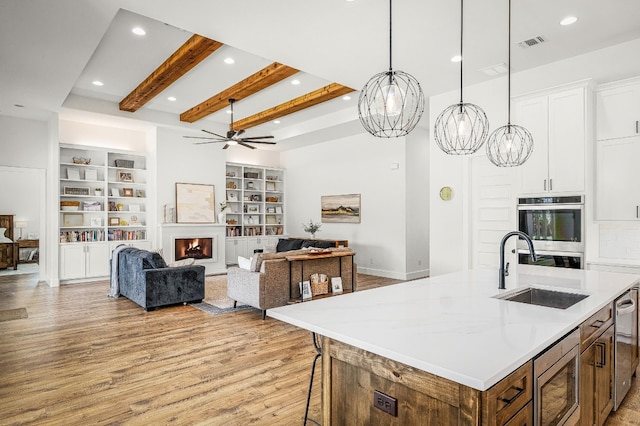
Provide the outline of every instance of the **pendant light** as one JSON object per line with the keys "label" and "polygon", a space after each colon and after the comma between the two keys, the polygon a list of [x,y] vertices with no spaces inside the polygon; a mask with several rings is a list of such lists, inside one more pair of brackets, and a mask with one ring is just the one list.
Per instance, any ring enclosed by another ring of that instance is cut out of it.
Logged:
{"label": "pendant light", "polygon": [[440,113],[435,122],[434,129],[434,138],[441,150],[450,155],[466,155],[475,153],[484,143],[487,137],[489,126],[489,122],[483,109],[472,103],[463,103],[463,31],[464,1],[461,0],[460,21],[460,70],[460,102],[450,106]]}
{"label": "pendant light", "polygon": [[508,118],[507,125],[498,128],[491,133],[487,142],[487,155],[492,163],[499,167],[512,167],[522,165],[530,156],[533,150],[533,139],[531,133],[525,128],[521,126],[511,124],[511,114],[510,116],[511,105],[511,0],[509,0],[508,13]]}
{"label": "pendant light", "polygon": [[360,94],[358,104],[358,114],[363,127],[374,136],[387,138],[405,136],[413,130],[421,118],[424,108],[424,96],[419,83],[413,76],[401,71],[394,71],[392,67],[392,0],[389,0],[389,70],[375,75],[366,84]]}

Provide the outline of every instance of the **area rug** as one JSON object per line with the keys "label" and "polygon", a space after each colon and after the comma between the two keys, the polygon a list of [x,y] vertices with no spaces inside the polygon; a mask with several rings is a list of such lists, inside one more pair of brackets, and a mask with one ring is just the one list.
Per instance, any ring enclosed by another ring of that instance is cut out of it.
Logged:
{"label": "area rug", "polygon": [[0,310],[0,322],[9,321],[19,319],[24,319],[28,318],[28,314],[26,308],[16,308],[18,309]]}
{"label": "area rug", "polygon": [[207,276],[205,279],[205,297],[203,302],[221,309],[233,308],[234,301],[227,297],[227,274],[221,275]]}
{"label": "area rug", "polygon": [[256,309],[251,306],[247,305],[240,305],[236,308],[233,308],[233,306],[226,308],[220,308],[214,305],[202,302],[204,303],[195,303],[190,305],[207,313],[214,315],[224,314],[229,313],[247,310],[250,309]]}

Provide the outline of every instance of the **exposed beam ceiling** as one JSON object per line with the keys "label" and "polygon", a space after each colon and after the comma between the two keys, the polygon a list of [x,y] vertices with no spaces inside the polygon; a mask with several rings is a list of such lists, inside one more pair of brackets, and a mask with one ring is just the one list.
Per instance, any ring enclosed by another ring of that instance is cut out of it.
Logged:
{"label": "exposed beam ceiling", "polygon": [[120,102],[119,106],[120,110],[134,112],[156,96],[223,45],[223,43],[195,34],[179,48],[130,93]]}
{"label": "exposed beam ceiling", "polygon": [[192,123],[202,118],[226,107],[229,105],[229,99],[241,100],[291,76],[299,71],[298,70],[276,62],[268,66],[201,103],[180,114],[180,121]]}
{"label": "exposed beam ceiling", "polygon": [[240,120],[234,122],[234,127],[238,130],[244,130],[267,122],[310,107],[354,91],[354,89],[335,83],[331,84],[299,97]]}

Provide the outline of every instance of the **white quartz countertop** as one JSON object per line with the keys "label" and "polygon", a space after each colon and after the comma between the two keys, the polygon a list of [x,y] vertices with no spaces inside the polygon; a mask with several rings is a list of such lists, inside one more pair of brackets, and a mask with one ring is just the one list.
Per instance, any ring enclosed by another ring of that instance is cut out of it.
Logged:
{"label": "white quartz countertop", "polygon": [[[507,277],[506,290],[498,290],[498,271],[486,269],[459,272],[271,309],[266,312],[268,316],[471,387],[480,390],[486,390],[569,332],[640,280],[640,275],[534,266],[518,265],[516,272]],[[564,291],[589,294],[587,298],[564,310],[497,299],[492,296],[532,285],[538,287],[557,287]]]}

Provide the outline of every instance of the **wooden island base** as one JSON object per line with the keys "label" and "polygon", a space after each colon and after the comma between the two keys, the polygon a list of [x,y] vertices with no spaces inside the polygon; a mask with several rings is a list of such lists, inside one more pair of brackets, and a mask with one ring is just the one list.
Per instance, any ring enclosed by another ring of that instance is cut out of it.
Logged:
{"label": "wooden island base", "polygon": [[[532,397],[533,393],[533,368],[531,360],[485,392],[480,391],[346,344],[324,337],[322,343],[322,372],[323,384],[322,397],[323,425],[367,424],[372,425],[487,425],[531,425],[533,417]],[[374,406],[374,394],[376,390],[397,400],[397,416],[390,414]]]}

